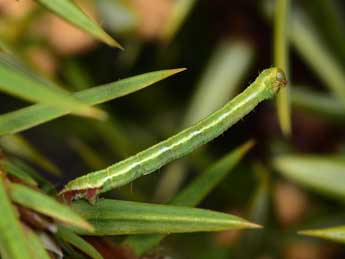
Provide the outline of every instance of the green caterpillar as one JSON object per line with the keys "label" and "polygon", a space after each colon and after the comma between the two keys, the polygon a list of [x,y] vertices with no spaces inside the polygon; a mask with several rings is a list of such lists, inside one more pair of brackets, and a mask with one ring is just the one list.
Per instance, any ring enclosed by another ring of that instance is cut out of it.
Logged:
{"label": "green caterpillar", "polygon": [[111,166],[105,169],[90,173],[69,182],[60,193],[66,202],[70,202],[75,199],[85,198],[91,202],[95,202],[97,194],[105,192],[128,183],[139,177],[150,173],[158,169],[164,165],[172,161],[188,154],[200,146],[212,140],[221,134],[241,119],[256,107],[261,101],[272,98],[278,92],[280,88],[286,85],[287,81],[284,72],[278,68],[270,68],[263,71],[250,86],[218,110],[194,125],[171,137],[149,148]]}

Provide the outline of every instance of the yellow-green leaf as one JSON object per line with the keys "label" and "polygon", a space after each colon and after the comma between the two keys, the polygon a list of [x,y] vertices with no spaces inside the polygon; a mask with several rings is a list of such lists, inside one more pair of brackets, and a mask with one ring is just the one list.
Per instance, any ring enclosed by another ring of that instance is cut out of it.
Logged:
{"label": "yellow-green leaf", "polygon": [[[208,168],[189,185],[182,190],[177,196],[168,203],[172,205],[189,206],[195,207],[198,204],[221,182],[232,170],[252,147],[254,143],[253,141],[248,141],[220,159]],[[133,249],[137,255],[141,255],[160,243],[167,235],[135,235],[127,238],[124,243]]]}
{"label": "yellow-green leaf", "polygon": [[[73,94],[81,100],[90,105],[94,105],[118,98],[129,94],[144,88],[186,69],[172,69],[170,70],[165,70],[147,73],[114,82],[78,92]],[[0,136],[7,134],[16,133],[38,125],[62,116],[70,113],[70,110],[55,108],[42,104],[38,104],[5,114],[0,117]]]}
{"label": "yellow-green leaf", "polygon": [[228,214],[201,209],[194,208],[152,204],[115,200],[101,199],[94,206],[85,201],[80,200],[72,204],[72,208],[95,226],[95,231],[91,233],[87,231],[79,230],[77,231],[82,234],[103,235],[111,235],[161,233],[178,233],[214,231],[249,228],[257,228],[258,226],[254,224],[235,216]]}
{"label": "yellow-green leaf", "polygon": [[46,8],[50,10],[62,18],[69,22],[88,33],[98,39],[111,46],[123,49],[121,45],[114,39],[109,35],[93,20],[82,11],[73,1],[69,0],[60,0],[56,1],[46,0],[35,0],[40,4]]}
{"label": "yellow-green leaf", "polygon": [[61,175],[60,169],[30,143],[26,139],[20,135],[16,134],[17,135],[10,135],[4,136],[0,138],[0,145],[2,149],[14,155],[28,160],[36,164],[44,169],[49,172],[55,175]]}
{"label": "yellow-green leaf", "polygon": [[345,77],[341,66],[337,60],[328,49],[318,34],[316,29],[306,14],[301,12],[301,10],[294,10],[294,15],[291,20],[292,21],[291,28],[290,39],[292,43],[302,57],[310,66],[325,85],[333,94],[337,98],[345,105],[345,88],[343,84]]}
{"label": "yellow-green leaf", "polygon": [[338,123],[345,121],[345,107],[341,101],[335,97],[328,94],[324,94],[304,88],[300,87],[295,87],[291,89],[291,101],[292,105],[296,107],[312,113],[318,116],[322,116],[326,118],[334,119],[333,121]]}
{"label": "yellow-green leaf", "polygon": [[8,196],[7,195],[5,187],[4,176],[0,170],[0,209],[1,213],[0,222],[0,254],[3,259],[28,259],[32,258],[23,230],[13,206],[12,206]]}
{"label": "yellow-green leaf", "polygon": [[308,230],[299,231],[298,233],[302,235],[310,236],[314,237],[318,237],[324,239],[333,241],[345,244],[345,226],[335,226],[337,227],[326,228],[322,229]]}
{"label": "yellow-green leaf", "polygon": [[331,157],[316,155],[283,155],[273,159],[273,162],[276,169],[285,176],[290,179],[317,192],[344,202],[345,196],[345,159],[335,157]]}
{"label": "yellow-green leaf", "polygon": [[35,180],[26,172],[24,170],[8,160],[2,159],[4,160],[0,160],[0,168],[2,168],[6,173],[15,177],[19,179],[25,183],[29,185],[36,186],[37,184]]}
{"label": "yellow-green leaf", "polygon": [[60,203],[53,198],[33,189],[20,184],[11,184],[9,187],[9,193],[12,200],[20,205],[31,209],[38,212],[49,216],[67,224],[75,226],[93,232],[93,227],[89,223],[76,213],[68,207]]}
{"label": "yellow-green leaf", "polygon": [[[282,69],[286,72],[287,78],[290,78],[289,73],[289,66],[288,51],[289,47],[288,40],[288,30],[290,27],[289,15],[290,7],[290,0],[276,0],[274,25],[274,65]],[[289,136],[291,133],[291,116],[290,112],[289,89],[289,84],[277,94],[277,113],[280,125],[282,131],[285,136]]]}
{"label": "yellow-green leaf", "polygon": [[46,80],[41,78],[7,55],[0,54],[0,90],[7,93],[27,100],[33,102],[45,104],[51,107],[55,107],[72,110],[71,112],[79,115],[104,118],[105,114],[101,111],[85,104],[80,100],[65,90]]}

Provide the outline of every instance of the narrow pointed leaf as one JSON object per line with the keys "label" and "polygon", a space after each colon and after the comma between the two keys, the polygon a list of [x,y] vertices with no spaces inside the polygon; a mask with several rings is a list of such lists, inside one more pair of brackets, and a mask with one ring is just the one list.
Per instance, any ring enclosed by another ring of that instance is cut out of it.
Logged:
{"label": "narrow pointed leaf", "polygon": [[54,195],[56,194],[56,190],[53,184],[51,184],[48,180],[43,177],[34,169],[29,165],[23,161],[21,160],[12,158],[11,160],[10,158],[10,162],[21,170],[25,172],[26,174],[30,175],[30,177],[34,179],[34,181],[38,183],[40,189],[46,193],[51,194],[49,195]]}
{"label": "narrow pointed leaf", "polygon": [[38,150],[22,136],[17,134],[18,135],[10,135],[4,136],[0,138],[0,146],[6,151],[18,157],[25,159],[34,163],[54,175],[61,175],[60,169],[54,164],[43,154]]}
{"label": "narrow pointed leaf", "polygon": [[24,233],[14,209],[6,193],[5,184],[4,180],[3,175],[0,170],[0,209],[1,213],[0,222],[0,253],[3,259],[28,259],[32,258]]}
{"label": "narrow pointed leaf", "polygon": [[[173,199],[168,203],[172,205],[189,206],[194,207],[200,203],[233,169],[250,149],[254,143],[253,141],[249,141],[232,151],[207,169],[206,171],[199,176],[190,184],[186,187]],[[139,235],[135,235],[127,238],[124,243],[133,249],[137,255],[141,255],[160,243],[167,235],[147,235],[143,236]]]}
{"label": "narrow pointed leaf", "polygon": [[[72,208],[95,226],[95,232],[91,233],[93,235],[112,235],[156,233],[179,233],[209,231],[216,231],[228,229],[257,228],[258,226],[242,219],[238,217],[223,213],[200,209],[165,205],[149,204],[135,202],[101,199],[95,205],[91,205],[85,201],[80,200],[72,204]],[[89,232],[83,231],[78,231],[83,234],[90,234]]]}
{"label": "narrow pointed leaf", "polygon": [[90,244],[84,240],[84,239],[77,235],[72,231],[64,227],[60,226],[59,225],[58,231],[56,234],[57,236],[66,242],[71,244],[78,249],[84,253],[92,258],[97,259],[103,259],[102,255]]}
{"label": "narrow pointed leaf", "polygon": [[337,1],[321,0],[316,0],[308,3],[307,2],[307,6],[305,6],[309,13],[310,11],[314,14],[313,21],[318,28],[323,34],[327,40],[327,42],[330,46],[332,51],[338,56],[340,61],[344,64],[345,56],[345,39],[343,35],[345,35],[345,21],[343,15],[342,2]]}
{"label": "narrow pointed leaf", "polygon": [[341,243],[345,244],[345,226],[338,226],[334,227],[321,229],[309,230],[300,231],[298,232],[299,234],[313,237],[316,237]]}
{"label": "narrow pointed leaf", "polygon": [[28,69],[21,65],[16,63],[15,61],[8,56],[4,55],[0,55],[0,91],[34,102],[45,104],[51,107],[56,107],[64,109],[69,109],[73,113],[85,116],[100,117],[104,117],[104,113],[95,108],[89,106],[85,104],[77,98],[66,91],[45,80],[39,78],[39,76],[35,75]]}
{"label": "narrow pointed leaf", "polygon": [[212,165],[202,174],[198,177],[189,185],[185,188],[174,198],[168,204],[183,206],[190,206],[192,207],[197,205],[225,178],[247,153],[254,145],[254,141],[250,140],[237,148]]}
{"label": "narrow pointed leaf", "polygon": [[[292,11],[291,22],[291,26],[289,34],[289,39],[294,48],[295,48],[304,60],[332,93],[337,98],[345,105],[345,88],[343,84],[345,80],[345,76],[341,65],[336,58],[329,50],[325,43],[317,32],[318,31],[308,16],[301,9],[295,8]],[[271,18],[274,10],[273,1],[264,1],[264,11],[268,19]]]}
{"label": "narrow pointed leaf", "polygon": [[25,183],[29,185],[36,186],[37,184],[35,180],[26,172],[24,170],[8,160],[2,159],[4,160],[0,160],[0,168],[9,175],[13,176],[19,179]]}
{"label": "narrow pointed leaf", "polygon": [[319,193],[323,194],[328,197],[334,198],[343,202],[345,198],[345,159],[314,155],[283,155],[273,159],[273,161],[275,168],[286,177],[302,185],[310,188]]}
{"label": "narrow pointed leaf", "polygon": [[292,20],[292,27],[290,37],[292,43],[303,58],[315,72],[334,95],[342,101],[343,105],[345,105],[345,88],[343,84],[345,77],[341,66],[327,48],[324,43],[316,32],[316,29],[306,15],[299,10],[295,10]]}
{"label": "narrow pointed leaf", "polygon": [[[94,105],[115,99],[137,91],[186,69],[172,69],[170,70],[165,70],[147,73],[114,82],[78,92],[74,94],[79,99],[90,105]],[[0,136],[7,134],[16,133],[49,121],[70,113],[70,110],[65,110],[51,107],[41,104],[38,104],[25,108],[0,116]]]}
{"label": "narrow pointed leaf", "polygon": [[123,49],[121,45],[114,39],[109,35],[93,20],[82,11],[73,1],[69,0],[60,0],[56,1],[46,0],[35,0],[40,4],[46,8],[50,10],[62,18],[69,22],[88,33],[98,39],[111,46]]}
{"label": "narrow pointed leaf", "polygon": [[[257,179],[256,186],[251,197],[246,215],[252,221],[264,226],[269,224],[270,214],[271,191],[270,184],[270,173],[266,167],[261,163],[256,161],[253,165],[253,171]],[[265,238],[269,230],[266,228],[261,231],[253,231],[244,233],[241,237],[239,242],[238,253],[236,253],[236,257],[241,258],[255,258],[262,250],[262,248],[265,244]],[[250,249],[246,248],[250,247]]]}
{"label": "narrow pointed leaf", "polygon": [[91,231],[93,230],[93,227],[85,220],[68,207],[58,202],[54,199],[38,191],[32,189],[23,185],[17,184],[11,184],[9,189],[9,193],[12,200],[17,203],[23,206],[31,209],[38,212],[56,219],[69,225],[71,225]]}

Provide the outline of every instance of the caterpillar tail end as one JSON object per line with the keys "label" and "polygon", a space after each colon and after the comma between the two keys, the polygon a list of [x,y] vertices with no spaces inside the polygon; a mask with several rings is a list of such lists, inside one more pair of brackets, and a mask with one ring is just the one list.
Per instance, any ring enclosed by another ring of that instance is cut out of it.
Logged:
{"label": "caterpillar tail end", "polygon": [[57,195],[59,196],[61,201],[67,204],[71,204],[73,200],[82,199],[82,198],[86,199],[89,203],[93,205],[96,203],[98,194],[101,188],[86,188],[88,189],[70,190],[63,190]]}

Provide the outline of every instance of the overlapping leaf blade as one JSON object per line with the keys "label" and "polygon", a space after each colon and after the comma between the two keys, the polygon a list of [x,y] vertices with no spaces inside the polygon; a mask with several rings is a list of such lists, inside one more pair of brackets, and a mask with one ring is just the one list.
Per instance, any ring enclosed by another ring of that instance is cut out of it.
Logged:
{"label": "overlapping leaf blade", "polygon": [[60,169],[30,143],[26,139],[20,135],[16,134],[17,135],[10,135],[4,136],[0,138],[0,147],[4,150],[13,155],[27,160],[35,163],[48,172],[54,175],[61,175]]}
{"label": "overlapping leaf blade", "polygon": [[31,209],[38,212],[49,216],[67,224],[75,226],[92,232],[93,228],[89,223],[76,213],[68,207],[58,202],[54,199],[40,192],[33,189],[20,184],[11,184],[9,188],[9,194],[12,200],[20,205]]}
{"label": "overlapping leaf blade", "polygon": [[336,199],[344,202],[345,194],[345,160],[339,157],[331,157],[316,155],[283,155],[273,159],[273,162],[276,169],[285,176],[294,181],[302,185],[310,188],[317,192],[325,195],[328,197]]}
{"label": "overlapping leaf blade", "polygon": [[[172,205],[189,206],[195,206],[201,202],[225,177],[228,173],[232,172],[232,170],[249,150],[250,150],[254,143],[253,141],[249,141],[229,153],[211,166],[203,173],[199,176],[189,185],[185,188],[173,199],[168,203]],[[166,235],[147,235],[143,236],[139,235],[135,235],[127,238],[124,243],[133,249],[136,254],[140,255],[146,252],[150,249],[159,244],[160,241],[166,237]]]}
{"label": "overlapping leaf blade", "polygon": [[85,104],[77,98],[61,88],[46,80],[42,79],[27,68],[17,62],[12,58],[6,55],[0,54],[0,90],[10,94],[33,102],[42,103],[50,106],[51,107],[57,107],[71,110],[73,113],[85,116],[100,117],[104,116],[103,112],[95,108],[89,106]]}
{"label": "overlapping leaf blade", "polygon": [[[118,98],[144,88],[186,69],[172,69],[170,70],[165,70],[147,73],[114,82],[78,92],[73,94],[81,100],[90,105],[94,105]],[[5,114],[0,117],[0,136],[7,134],[16,133],[38,125],[70,113],[70,111],[51,107],[43,104],[37,104],[29,107]]]}
{"label": "overlapping leaf blade", "polygon": [[335,97],[328,94],[324,94],[304,88],[298,87],[294,87],[291,91],[291,101],[294,106],[315,114],[319,116],[323,116],[326,118],[338,119],[334,122],[340,122],[344,121],[345,117],[345,107],[342,102]]}
{"label": "overlapping leaf blade", "polygon": [[0,170],[0,209],[1,213],[0,222],[0,233],[1,231],[0,240],[0,248],[1,256],[5,259],[28,259],[32,258],[24,233],[17,216],[6,193],[4,180],[3,175]]}
{"label": "overlapping leaf blade", "polygon": [[344,104],[345,102],[345,89],[342,83],[345,79],[341,66],[337,60],[332,54],[316,32],[316,29],[306,15],[300,10],[294,10],[294,15],[291,20],[292,22],[291,27],[290,40],[302,57],[316,73],[319,77],[334,95],[337,98]]}
{"label": "overlapping leaf blade", "polygon": [[26,172],[21,168],[16,165],[17,164],[12,163],[8,160],[7,160],[3,159],[5,160],[0,160],[0,166],[4,171],[10,175],[15,177],[19,179],[24,182],[24,183],[29,185],[36,186],[37,184],[35,180]]}
{"label": "overlapping leaf blade", "polygon": [[95,227],[95,231],[91,233],[83,230],[77,231],[82,234],[101,235],[145,234],[152,233],[179,233],[209,231],[216,231],[228,229],[257,228],[258,226],[240,218],[229,214],[194,208],[165,205],[148,204],[136,202],[103,199],[98,201],[94,206],[85,201],[80,200],[72,204],[73,209],[90,222]]}
{"label": "overlapping leaf blade", "polygon": [[114,39],[109,35],[94,21],[83,12],[73,1],[69,0],[61,0],[57,1],[45,0],[35,0],[40,4],[46,8],[47,8],[59,16],[78,27],[96,38],[111,46],[116,47],[122,49],[122,46]]}

